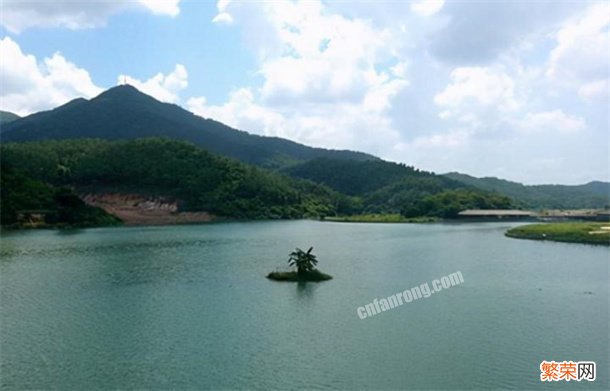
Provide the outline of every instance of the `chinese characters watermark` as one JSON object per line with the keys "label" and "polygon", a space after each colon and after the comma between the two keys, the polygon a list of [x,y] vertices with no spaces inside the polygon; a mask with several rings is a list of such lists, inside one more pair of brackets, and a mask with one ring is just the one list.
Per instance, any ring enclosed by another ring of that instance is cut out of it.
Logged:
{"label": "chinese characters watermark", "polygon": [[559,362],[551,361],[543,361],[540,365],[540,380],[549,382],[554,381],[579,381],[584,380],[591,381],[595,381],[596,375],[596,363],[592,361],[582,361],[578,362],[568,361]]}

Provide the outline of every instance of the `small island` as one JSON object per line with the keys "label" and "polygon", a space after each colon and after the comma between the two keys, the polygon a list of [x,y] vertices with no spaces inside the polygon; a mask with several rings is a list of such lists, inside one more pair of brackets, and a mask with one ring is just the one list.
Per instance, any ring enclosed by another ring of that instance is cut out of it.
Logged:
{"label": "small island", "polygon": [[297,271],[287,271],[281,272],[279,271],[268,273],[267,278],[277,281],[298,282],[318,282],[332,279],[332,276],[323,273],[315,268],[318,262],[315,255],[312,253],[313,247],[310,247],[308,251],[306,252],[297,247],[290,255],[288,262],[291,267],[296,267]]}
{"label": "small island", "polygon": [[610,223],[584,222],[563,222],[559,223],[532,224],[516,227],[508,230],[505,234],[507,237],[523,239],[538,240],[545,240],[561,242],[579,243],[610,246]]}

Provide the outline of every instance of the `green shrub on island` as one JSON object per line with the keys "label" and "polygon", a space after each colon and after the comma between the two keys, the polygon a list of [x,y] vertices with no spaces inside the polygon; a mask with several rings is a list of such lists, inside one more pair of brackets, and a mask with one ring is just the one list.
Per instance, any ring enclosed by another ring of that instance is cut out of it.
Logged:
{"label": "green shrub on island", "polygon": [[272,272],[267,275],[267,278],[279,281],[305,282],[303,281],[317,282],[332,279],[332,276],[323,273],[315,268],[318,262],[315,255],[312,253],[313,247],[310,247],[308,251],[306,252],[298,248],[290,254],[288,262],[291,267],[296,267],[297,271],[279,272]]}

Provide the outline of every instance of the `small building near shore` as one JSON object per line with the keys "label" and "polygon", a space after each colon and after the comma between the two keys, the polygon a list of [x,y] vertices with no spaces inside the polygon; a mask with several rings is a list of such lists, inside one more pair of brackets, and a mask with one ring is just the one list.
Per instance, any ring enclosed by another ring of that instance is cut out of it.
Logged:
{"label": "small building near shore", "polygon": [[25,227],[36,227],[44,225],[46,222],[47,215],[53,212],[49,210],[18,210],[17,213],[17,223]]}
{"label": "small building near shore", "polygon": [[491,219],[489,220],[503,219],[504,220],[509,219],[513,220],[518,219],[529,219],[535,217],[534,213],[530,211],[519,210],[499,209],[468,209],[458,213],[458,218],[467,219]]}

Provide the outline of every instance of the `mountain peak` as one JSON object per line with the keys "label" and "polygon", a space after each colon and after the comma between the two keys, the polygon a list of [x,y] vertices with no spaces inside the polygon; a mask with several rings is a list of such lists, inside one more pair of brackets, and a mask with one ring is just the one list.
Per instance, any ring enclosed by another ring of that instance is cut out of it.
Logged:
{"label": "mountain peak", "polygon": [[124,85],[119,85],[108,89],[100,94],[96,97],[94,99],[109,97],[123,97],[146,96],[152,98],[148,95],[142,92],[135,87],[131,85],[127,84],[122,84]]}
{"label": "mountain peak", "polygon": [[213,153],[268,167],[278,167],[318,157],[360,160],[378,159],[373,156],[358,152],[328,150],[310,147],[284,139],[254,135],[228,127],[222,123],[202,118],[174,104],[164,103],[140,91],[132,85],[124,84],[109,89],[90,100],[78,99],[58,108],[45,112],[37,113],[2,126],[2,141],[29,141],[55,139],[95,138],[112,140],[119,139],[132,139],[150,137],[164,137],[189,141]]}

